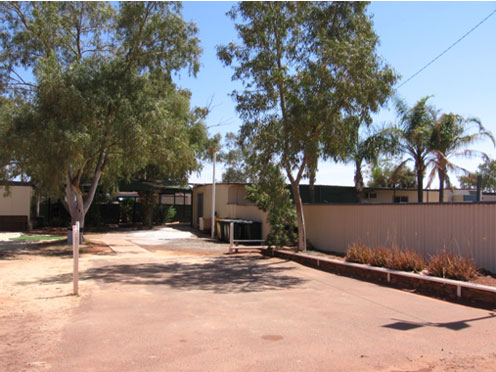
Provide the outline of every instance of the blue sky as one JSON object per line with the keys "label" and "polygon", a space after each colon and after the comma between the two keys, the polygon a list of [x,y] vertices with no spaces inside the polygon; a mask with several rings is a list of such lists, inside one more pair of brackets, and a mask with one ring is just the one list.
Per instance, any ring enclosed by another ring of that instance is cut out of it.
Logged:
{"label": "blue sky", "polygon": [[[405,80],[444,50],[493,11],[496,7],[496,2],[374,2],[369,7],[369,13],[373,15],[374,28],[380,39],[379,54]],[[397,90],[397,94],[411,105],[426,95],[434,95],[429,101],[443,112],[452,112],[466,116],[477,116],[486,127],[496,134],[496,49],[495,45],[496,13],[477,29],[419,75]],[[210,134],[219,133],[223,135],[230,131],[236,132],[241,124],[235,111],[234,103],[228,93],[240,86],[239,82],[231,82],[232,70],[224,67],[216,57],[215,46],[227,43],[237,38],[232,21],[224,14],[235,4],[231,2],[183,2],[183,16],[188,21],[193,21],[199,26],[199,35],[204,52],[202,56],[202,67],[196,79],[184,75],[177,81],[179,85],[192,91],[192,105],[204,106],[212,102],[212,111],[207,120]],[[353,185],[353,166],[320,161],[317,184]],[[212,182],[212,169],[210,164],[205,164],[203,171],[190,177],[190,182]],[[375,117],[376,124],[387,123],[395,120],[394,112],[386,106]],[[496,151],[489,142],[482,142],[471,147],[487,152],[492,158],[496,158]],[[479,159],[457,161],[459,165],[473,171],[481,163]],[[220,181],[222,168],[219,164],[216,179]]]}

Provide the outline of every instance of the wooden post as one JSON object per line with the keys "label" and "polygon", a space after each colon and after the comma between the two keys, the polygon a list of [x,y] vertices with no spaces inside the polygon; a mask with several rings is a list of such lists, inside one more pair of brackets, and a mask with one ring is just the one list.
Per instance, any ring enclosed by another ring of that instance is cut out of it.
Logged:
{"label": "wooden post", "polygon": [[79,274],[78,270],[79,252],[79,233],[80,225],[78,220],[73,227],[72,233],[73,243],[73,292],[74,296],[79,294],[78,288]]}
{"label": "wooden post", "polygon": [[233,252],[234,242],[234,223],[232,222],[230,222],[229,238],[230,244],[229,249],[229,253],[231,253]]}

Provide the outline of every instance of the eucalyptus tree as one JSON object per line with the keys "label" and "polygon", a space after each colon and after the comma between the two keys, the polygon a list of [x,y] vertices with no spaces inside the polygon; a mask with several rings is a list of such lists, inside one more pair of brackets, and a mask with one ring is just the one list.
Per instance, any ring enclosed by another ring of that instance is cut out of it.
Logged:
{"label": "eucalyptus tree", "polygon": [[190,92],[177,88],[171,78],[183,68],[193,75],[198,71],[201,50],[198,44],[196,25],[182,20],[179,2],[123,2],[112,4],[105,2],[0,2],[0,86],[3,99],[10,101],[8,112],[2,115],[2,136],[8,136],[6,147],[2,149],[16,166],[10,168],[9,177],[15,176],[16,169],[26,173],[47,192],[62,196],[74,224],[77,220],[84,226],[84,217],[92,202],[98,185],[115,185],[119,179],[127,178],[150,163],[159,164],[171,177],[181,177],[199,167],[195,157],[205,148],[207,140],[205,127],[189,107]]}
{"label": "eucalyptus tree", "polygon": [[228,151],[221,152],[218,157],[219,161],[225,164],[225,171],[222,175],[222,182],[248,183],[251,179],[250,174],[246,160],[246,152],[239,142],[239,136],[234,133],[230,132],[225,135],[225,146]]}
{"label": "eucalyptus tree", "polygon": [[388,188],[409,189],[417,189],[416,173],[405,164],[400,167],[391,163],[388,161],[382,161],[378,164],[374,165],[370,168],[370,178],[367,184],[368,187]]}
{"label": "eucalyptus tree", "polygon": [[266,164],[273,164],[283,170],[290,183],[296,211],[298,226],[298,249],[306,249],[306,237],[304,217],[299,185],[303,177],[314,181],[319,159],[338,158],[346,151],[343,139],[352,128],[356,117],[365,122],[370,123],[370,112],[378,109],[386,100],[396,79],[395,74],[376,54],[378,39],[372,28],[372,22],[366,13],[367,3],[291,2],[241,2],[228,13],[233,20],[241,43],[232,42],[227,45],[218,47],[218,56],[224,64],[234,68],[233,79],[242,81],[245,89],[233,92],[238,112],[243,122],[240,132],[242,140],[250,143],[251,155],[254,164],[261,170]]}
{"label": "eucalyptus tree", "polygon": [[408,107],[406,103],[400,99],[396,98],[396,109],[399,121],[396,129],[396,133],[399,138],[401,151],[409,157],[399,165],[401,167],[408,161],[413,160],[417,179],[418,200],[419,204],[423,202],[423,183],[426,169],[428,165],[428,156],[431,152],[431,140],[434,124],[436,120],[436,113],[433,107],[427,104],[427,100],[431,97],[427,96],[418,101],[412,108]]}
{"label": "eucalyptus tree", "polygon": [[496,160],[486,158],[483,163],[479,164],[477,171],[474,173],[467,174],[459,177],[461,187],[466,188],[476,188],[478,183],[478,177],[481,176],[482,186],[482,190],[489,192],[496,192]]}
{"label": "eucalyptus tree", "polygon": [[432,165],[429,184],[433,181],[435,175],[437,174],[439,182],[439,202],[444,202],[444,190],[445,186],[450,187],[450,181],[448,171],[462,171],[467,174],[469,172],[452,162],[452,158],[480,156],[488,160],[487,154],[474,149],[467,149],[467,146],[485,138],[491,140],[494,146],[495,140],[493,136],[482,124],[477,118],[465,118],[462,116],[451,113],[449,114],[442,114],[434,123],[431,138],[431,145],[432,157],[429,163]]}

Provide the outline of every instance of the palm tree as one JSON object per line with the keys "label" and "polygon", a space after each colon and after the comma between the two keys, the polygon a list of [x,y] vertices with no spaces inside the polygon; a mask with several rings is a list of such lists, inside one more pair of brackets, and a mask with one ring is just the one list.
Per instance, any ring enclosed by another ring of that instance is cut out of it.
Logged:
{"label": "palm tree", "polygon": [[439,119],[434,121],[434,125],[431,135],[431,145],[432,157],[428,164],[433,166],[430,175],[429,185],[431,184],[436,173],[439,180],[439,202],[444,202],[444,189],[445,185],[450,187],[450,180],[448,175],[448,171],[461,171],[468,175],[469,172],[453,163],[451,159],[457,157],[464,157],[481,156],[487,159],[488,157],[485,153],[475,150],[465,148],[480,139],[489,138],[495,146],[495,140],[493,136],[481,123],[478,119],[472,118],[467,119],[459,115],[451,113],[449,114],[442,114]]}
{"label": "palm tree", "polygon": [[409,157],[398,166],[402,168],[407,161],[414,160],[414,168],[417,178],[418,202],[423,203],[423,182],[427,165],[428,155],[431,151],[431,145],[432,129],[435,123],[436,113],[433,108],[426,103],[430,96],[426,96],[418,101],[411,109],[404,101],[398,98],[396,100],[396,109],[399,121],[396,129],[396,133],[399,138],[401,150]]}
{"label": "palm tree", "polygon": [[376,165],[381,154],[394,154],[398,147],[398,144],[391,128],[384,128],[380,129],[374,128],[368,129],[366,133],[359,133],[359,126],[356,126],[352,134],[347,147],[345,161],[353,162],[355,166],[355,174],[354,179],[357,201],[361,202],[363,193],[364,183],[363,179],[362,166],[364,162],[369,164]]}

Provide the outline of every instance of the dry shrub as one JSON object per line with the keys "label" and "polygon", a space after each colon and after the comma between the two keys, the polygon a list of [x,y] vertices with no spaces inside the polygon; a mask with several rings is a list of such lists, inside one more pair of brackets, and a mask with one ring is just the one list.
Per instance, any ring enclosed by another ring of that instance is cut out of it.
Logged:
{"label": "dry shrub", "polygon": [[383,267],[388,267],[388,265],[391,259],[391,250],[385,247],[381,246],[378,246],[371,250],[371,252],[370,265],[374,266]]}
{"label": "dry shrub", "polygon": [[349,245],[345,256],[345,260],[349,262],[361,263],[364,264],[370,264],[371,254],[371,249],[367,246],[361,243],[354,243]]}
{"label": "dry shrub", "polygon": [[425,259],[416,252],[412,250],[408,249],[401,250],[397,246],[393,246],[390,250],[391,255],[387,267],[391,269],[410,272],[418,272],[422,271],[425,267]]}
{"label": "dry shrub", "polygon": [[408,249],[402,250],[396,246],[389,248],[382,246],[378,246],[372,249],[362,243],[354,243],[349,246],[345,257],[346,261],[372,265],[373,266],[390,268],[396,270],[412,272],[421,272],[425,267],[425,260],[416,252]]}
{"label": "dry shrub", "polygon": [[445,278],[468,281],[474,278],[477,274],[477,270],[473,260],[471,257],[465,257],[454,254],[445,250],[431,257],[427,268],[430,275]]}

